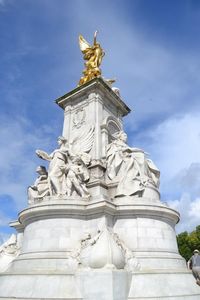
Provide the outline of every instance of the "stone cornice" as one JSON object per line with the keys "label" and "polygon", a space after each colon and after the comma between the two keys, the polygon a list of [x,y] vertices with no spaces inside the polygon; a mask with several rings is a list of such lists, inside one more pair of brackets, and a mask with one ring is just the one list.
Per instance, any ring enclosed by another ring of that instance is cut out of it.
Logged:
{"label": "stone cornice", "polygon": [[80,100],[83,94],[87,93],[98,92],[96,91],[100,92],[105,96],[106,94],[106,98],[113,104],[122,112],[122,116],[124,116],[128,114],[131,110],[130,109],[122,100],[111,88],[101,77],[99,77],[90,81],[85,84],[78,87],[66,94],[62,96],[55,100],[55,101],[63,110],[68,105],[66,104],[71,104],[72,101],[76,101],[77,97]]}
{"label": "stone cornice", "polygon": [[165,220],[167,219],[175,225],[179,220],[179,214],[174,210],[161,203],[145,203],[145,201],[134,202],[116,204],[113,202],[105,200],[91,202],[83,200],[69,199],[58,200],[54,200],[49,198],[49,201],[45,201],[40,204],[34,205],[22,211],[19,215],[19,222],[24,225],[25,225],[34,221],[48,218],[65,218],[70,216],[72,217],[84,219],[85,218],[97,216],[104,214],[120,217],[132,217],[132,218],[141,216],[151,218],[156,218]]}

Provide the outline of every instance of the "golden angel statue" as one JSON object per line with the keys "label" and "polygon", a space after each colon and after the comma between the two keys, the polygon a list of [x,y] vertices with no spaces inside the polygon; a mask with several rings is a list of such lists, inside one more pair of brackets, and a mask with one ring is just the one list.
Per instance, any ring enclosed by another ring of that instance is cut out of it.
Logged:
{"label": "golden angel statue", "polygon": [[82,35],[79,36],[79,43],[80,49],[84,55],[83,58],[86,60],[85,65],[86,68],[83,72],[83,78],[82,76],[79,82],[79,86],[91,80],[92,79],[101,75],[101,70],[99,67],[102,61],[102,59],[105,54],[99,43],[98,44],[96,38],[97,34],[96,30],[94,36],[94,41],[92,46],[84,39]]}

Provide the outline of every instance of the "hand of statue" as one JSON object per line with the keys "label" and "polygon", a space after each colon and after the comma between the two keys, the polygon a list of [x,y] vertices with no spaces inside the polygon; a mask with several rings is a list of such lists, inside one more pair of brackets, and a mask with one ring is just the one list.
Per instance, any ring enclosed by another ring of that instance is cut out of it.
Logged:
{"label": "hand of statue", "polygon": [[138,148],[131,148],[132,150],[132,152],[140,152],[144,153],[144,151],[142,149]]}
{"label": "hand of statue", "polygon": [[127,152],[132,153],[133,151],[133,149],[129,147],[126,148],[121,151],[123,152]]}
{"label": "hand of statue", "polygon": [[61,166],[59,167],[62,172],[65,173],[67,172],[69,168],[66,166]]}
{"label": "hand of statue", "polygon": [[39,158],[46,160],[51,160],[51,157],[44,151],[40,150],[36,150],[36,154],[37,154]]}
{"label": "hand of statue", "polygon": [[37,190],[37,186],[33,185],[29,187],[33,189],[33,190]]}

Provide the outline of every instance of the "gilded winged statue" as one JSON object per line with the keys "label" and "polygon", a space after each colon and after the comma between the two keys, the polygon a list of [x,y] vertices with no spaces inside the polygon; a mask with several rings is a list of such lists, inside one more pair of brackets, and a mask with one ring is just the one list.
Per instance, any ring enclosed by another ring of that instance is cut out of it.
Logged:
{"label": "gilded winged statue", "polygon": [[83,71],[83,75],[80,80],[79,82],[79,86],[91,80],[92,79],[101,75],[101,70],[99,67],[102,61],[102,59],[105,54],[99,43],[96,41],[97,31],[95,31],[94,37],[94,41],[92,46],[84,39],[82,35],[79,36],[79,42],[80,50],[82,51],[84,60],[86,60],[85,65],[85,70]]}

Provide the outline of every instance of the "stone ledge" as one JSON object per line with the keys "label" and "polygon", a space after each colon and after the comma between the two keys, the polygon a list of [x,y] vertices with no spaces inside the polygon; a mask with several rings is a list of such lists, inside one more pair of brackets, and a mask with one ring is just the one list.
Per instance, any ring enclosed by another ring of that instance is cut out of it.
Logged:
{"label": "stone ledge", "polygon": [[34,205],[22,211],[19,215],[19,222],[24,225],[25,224],[36,220],[50,218],[64,218],[73,217],[82,219],[86,217],[93,217],[96,215],[106,214],[114,216],[124,216],[139,217],[141,216],[156,217],[160,219],[167,219],[175,224],[179,221],[179,214],[174,210],[168,207],[161,203],[157,204],[146,203],[144,199],[140,198],[141,200],[136,203],[120,204],[115,204],[114,202],[103,200],[104,201],[88,202],[84,202],[80,200],[70,200],[66,198],[66,203],[65,200],[54,200],[46,202],[44,201],[39,204]]}

